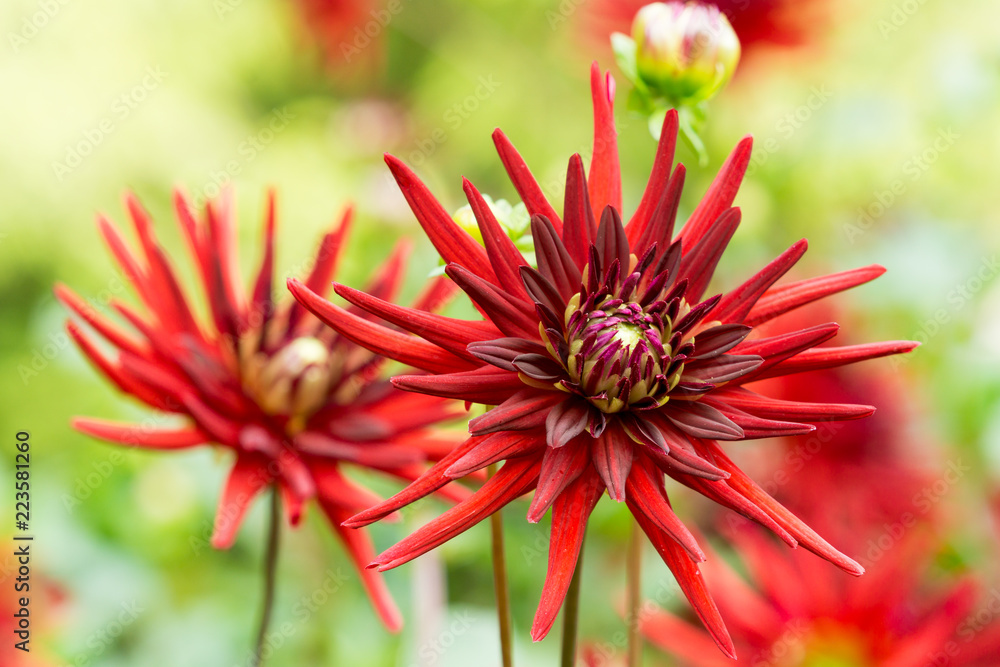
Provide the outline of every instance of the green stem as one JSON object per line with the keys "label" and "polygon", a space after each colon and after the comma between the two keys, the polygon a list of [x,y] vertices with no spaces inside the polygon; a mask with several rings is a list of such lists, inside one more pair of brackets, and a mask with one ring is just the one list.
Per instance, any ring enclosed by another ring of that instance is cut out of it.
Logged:
{"label": "green stem", "polygon": [[628,641],[627,648],[627,667],[639,667],[641,663],[642,647],[639,619],[641,588],[641,529],[633,518],[627,551],[626,574],[627,583],[626,598],[626,617]]}
{"label": "green stem", "polygon": [[[503,667],[512,667],[513,663],[512,646],[512,629],[509,591],[504,544],[502,511],[498,510],[491,515],[491,532],[494,585],[497,605],[502,661]],[[491,464],[487,469],[488,477],[492,477],[496,471],[496,464]]]}
{"label": "green stem", "polygon": [[250,667],[260,667],[263,662],[262,654],[267,631],[271,620],[274,599],[281,516],[280,494],[278,487],[274,486],[271,491],[270,514],[269,519],[267,548],[265,558],[264,585],[264,594],[261,617],[254,651],[251,658]]}
{"label": "green stem", "polygon": [[581,546],[574,572],[563,606],[563,629],[560,667],[575,667],[581,581],[581,577],[583,557],[583,544]]}

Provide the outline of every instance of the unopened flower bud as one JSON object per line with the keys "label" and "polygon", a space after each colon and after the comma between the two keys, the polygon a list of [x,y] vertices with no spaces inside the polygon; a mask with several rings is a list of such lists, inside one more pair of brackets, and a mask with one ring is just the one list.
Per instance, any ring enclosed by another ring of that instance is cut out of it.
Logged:
{"label": "unopened flower bud", "polygon": [[714,6],[691,2],[672,1],[649,4],[638,11],[633,23],[632,34],[636,47],[636,68],[639,77],[650,89],[676,103],[694,103],[708,99],[732,77],[740,57],[740,43],[727,18]]}
{"label": "unopened flower bud", "polygon": [[254,396],[262,409],[269,414],[280,415],[290,418],[294,427],[301,427],[302,423],[325,403],[334,376],[329,349],[317,338],[301,337],[293,340],[268,358],[261,354],[255,357],[245,370],[244,384],[249,393]]}

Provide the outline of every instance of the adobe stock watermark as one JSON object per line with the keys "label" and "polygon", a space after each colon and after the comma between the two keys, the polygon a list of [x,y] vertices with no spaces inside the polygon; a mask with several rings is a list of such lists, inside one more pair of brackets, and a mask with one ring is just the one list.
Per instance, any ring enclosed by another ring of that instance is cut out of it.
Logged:
{"label": "adobe stock watermark", "polygon": [[[436,127],[425,136],[414,141],[412,150],[406,155],[407,161],[412,167],[419,167],[429,159],[448,139],[448,131],[454,131],[458,129],[481,108],[482,103],[494,94],[502,83],[492,74],[478,76],[476,87],[472,92],[450,106],[442,115],[443,126]],[[392,179],[391,175],[387,174],[387,178]]]}
{"label": "adobe stock watermark", "polygon": [[207,182],[191,194],[190,203],[194,209],[201,209],[206,201],[218,197],[225,186],[231,183],[233,178],[237,175],[274,141],[276,137],[287,128],[296,115],[283,106],[282,108],[271,111],[265,124],[256,132],[247,136],[237,145],[235,154],[221,169],[209,171]]}
{"label": "adobe stock watermark", "polygon": [[455,645],[457,641],[473,627],[473,618],[468,611],[460,611],[451,615],[451,619],[444,629],[434,637],[423,642],[419,645],[417,652],[419,663],[410,663],[407,667],[419,667],[423,665],[434,665]]}
{"label": "adobe stock watermark", "polygon": [[69,4],[73,0],[39,0],[37,4],[38,10],[23,18],[18,30],[8,32],[7,37],[12,50],[16,54],[44,29],[60,12],[65,5]]}
{"label": "adobe stock watermark", "polygon": [[[980,263],[972,275],[954,286],[946,295],[946,301],[952,308],[939,307],[930,316],[921,322],[918,329],[910,335],[909,339],[926,345],[949,325],[956,314],[972,301],[1000,272],[1000,262],[995,255],[981,257]],[[910,362],[913,354],[890,356],[890,367],[894,370]]]}
{"label": "adobe stock watermark", "polygon": [[876,26],[884,40],[888,39],[890,35],[900,30],[921,8],[928,0],[904,0],[893,5],[888,15],[881,18],[876,22]]}
{"label": "adobe stock watermark", "polygon": [[136,601],[126,602],[122,601],[121,610],[116,617],[104,626],[87,637],[85,644],[87,650],[76,655],[70,662],[62,667],[88,667],[96,662],[125,632],[145,611],[145,607],[140,607]]}
{"label": "adobe stock watermark", "polygon": [[351,41],[343,41],[339,44],[340,52],[346,63],[351,63],[352,59],[362,54],[382,33],[390,24],[395,17],[403,11],[404,5],[403,0],[389,0],[384,7],[371,9],[369,13],[371,19],[366,21],[363,25],[355,25]]}
{"label": "adobe stock watermark", "polygon": [[[28,362],[18,364],[17,369],[18,375],[22,382],[26,386],[48,368],[50,364],[66,350],[70,344],[69,336],[61,329],[49,333],[45,342],[39,347],[35,347],[30,350],[30,358]],[[126,291],[123,275],[116,272],[104,288],[93,297],[86,298],[86,305],[94,312],[107,307],[115,297]]]}
{"label": "adobe stock watermark", "polygon": [[76,169],[112,134],[119,128],[162,83],[170,75],[159,66],[148,66],[141,80],[114,99],[107,114],[91,127],[84,130],[81,137],[66,148],[62,160],[54,160],[51,165],[57,180],[61,182]]}
{"label": "adobe stock watermark", "polygon": [[248,667],[266,662],[306,626],[314,614],[326,605],[348,580],[348,577],[339,566],[336,570],[326,569],[324,580],[310,594],[301,596],[294,604],[291,611],[292,619],[282,623],[266,634],[261,648],[260,655],[256,656],[254,650],[248,650],[233,667]]}
{"label": "adobe stock watermark", "polygon": [[884,523],[882,533],[876,538],[870,539],[867,543],[867,550],[863,556],[858,559],[861,565],[868,569],[881,560],[884,555],[898,544],[910,529],[919,524],[920,518],[929,514],[973,468],[965,464],[960,457],[948,462],[944,471],[938,479],[915,494],[911,500],[913,511],[903,512],[896,521]]}
{"label": "adobe stock watermark", "polygon": [[819,110],[833,97],[833,92],[824,84],[817,86],[811,86],[804,102],[785,114],[776,121],[774,127],[775,133],[755,143],[754,150],[746,172],[748,177],[768,161],[770,157],[781,150],[784,141],[788,140],[799,130],[808,123]]}
{"label": "adobe stock watermark", "polygon": [[894,205],[898,198],[905,194],[913,183],[919,181],[938,159],[953,146],[961,136],[950,127],[938,129],[936,138],[922,151],[911,156],[901,164],[902,177],[893,180],[886,188],[872,192],[873,198],[868,204],[857,209],[855,222],[844,225],[844,231],[848,241],[852,244],[863,235]]}
{"label": "adobe stock watermark", "polygon": [[567,21],[587,0],[562,0],[555,10],[546,10],[545,17],[548,23],[550,30],[555,30]]}
{"label": "adobe stock watermark", "polygon": [[75,477],[71,493],[63,493],[60,499],[67,513],[71,514],[100,488],[127,459],[122,448],[142,447],[149,433],[156,432],[173,418],[168,413],[164,412],[148,416],[141,422],[133,425],[121,442],[120,446],[109,449],[108,454],[103,460],[93,461],[89,470]]}

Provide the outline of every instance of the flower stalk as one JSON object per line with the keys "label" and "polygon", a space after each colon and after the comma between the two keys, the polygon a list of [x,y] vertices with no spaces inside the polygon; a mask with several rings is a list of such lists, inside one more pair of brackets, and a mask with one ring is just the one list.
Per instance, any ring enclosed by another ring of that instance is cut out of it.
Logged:
{"label": "flower stalk", "polygon": [[582,568],[583,562],[583,546],[581,545],[575,568],[563,607],[563,628],[560,667],[575,667],[576,661],[576,653]]}
{"label": "flower stalk", "polygon": [[265,558],[264,573],[264,592],[261,617],[253,654],[251,660],[250,667],[260,667],[263,663],[263,647],[272,616],[274,596],[276,586],[277,562],[280,538],[281,514],[280,495],[277,487],[273,487],[271,492],[270,511],[268,522],[268,538]]}
{"label": "flower stalk", "polygon": [[[497,608],[502,660],[503,667],[512,667],[513,663],[512,646],[512,629],[510,604],[503,531],[503,521],[501,512],[497,511],[491,517],[491,537],[494,586],[497,603]],[[496,463],[488,467],[488,477],[493,477],[496,472]]]}
{"label": "flower stalk", "polygon": [[642,644],[639,619],[641,590],[641,529],[636,521],[632,519],[626,559],[626,599],[627,647],[627,667],[637,667],[641,666]]}

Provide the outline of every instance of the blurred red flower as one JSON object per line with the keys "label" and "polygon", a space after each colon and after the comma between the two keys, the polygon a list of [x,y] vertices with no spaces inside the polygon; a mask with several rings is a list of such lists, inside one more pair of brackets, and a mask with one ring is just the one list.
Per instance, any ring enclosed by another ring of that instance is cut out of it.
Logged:
{"label": "blurred red flower", "polygon": [[[714,5],[726,16],[739,38],[744,54],[749,54],[758,49],[769,46],[796,47],[804,45],[830,22],[830,0],[707,0],[696,4]],[[651,2],[644,0],[597,0],[587,6],[585,20],[593,39],[602,44],[607,43],[612,32],[631,33],[632,21],[639,9]]]}
{"label": "blurred red flower", "polygon": [[553,507],[548,576],[531,633],[536,640],[545,636],[559,611],[576,565],[588,517],[605,489],[614,500],[625,501],[721,648],[731,656],[733,647],[697,567],[706,558],[693,536],[673,512],[664,486],[664,474],[771,529],[791,546],[801,545],[856,575],[864,571],[768,495],[732,463],[716,441],[808,433],[816,427],[802,422],[866,417],[873,407],[774,400],[741,387],[748,382],[907,351],[916,345],[899,341],[856,346],[815,348],[837,334],[833,323],[768,337],[750,337],[753,328],[809,302],[871,280],[884,271],[876,266],[774,287],[807,249],[801,240],[736,289],[705,299],[710,279],[741,218],[732,203],[749,160],[751,139],[741,141],[676,239],[670,243],[686,170],[673,164],[677,113],[668,113],[648,184],[635,215],[623,225],[618,148],[612,113],[614,82],[594,64],[591,75],[595,120],[594,153],[588,179],[579,154],[569,160],[563,217],[557,214],[507,138],[499,130],[493,135],[500,157],[529,212],[538,269],[532,268],[500,227],[480,193],[467,181],[464,186],[486,248],[454,222],[419,179],[395,157],[386,159],[417,218],[447,264],[447,273],[468,295],[487,319],[467,322],[396,306],[378,297],[337,284],[336,291],[351,303],[420,337],[410,336],[366,321],[316,295],[308,286],[290,280],[294,296],[341,334],[375,351],[431,373],[393,378],[397,387],[497,407],[470,422],[471,438],[399,495],[354,517],[347,526],[367,525],[454,479],[503,459],[508,463],[479,491],[379,556],[372,565],[384,570],[399,566],[450,539],[528,491],[537,488],[527,518],[534,523]]}
{"label": "blurred red flower", "polygon": [[[151,449],[173,450],[213,443],[232,449],[237,456],[219,504],[212,544],[218,548],[229,548],[253,499],[272,483],[280,490],[289,523],[298,524],[305,502],[315,497],[355,563],[375,607],[388,627],[398,629],[402,620],[379,575],[364,568],[374,554],[367,534],[342,528],[342,521],[381,499],[344,475],[345,465],[369,469],[409,482],[425,471],[424,460],[438,458],[456,443],[427,429],[456,415],[447,400],[396,391],[388,381],[378,379],[382,359],[327,328],[294,300],[273,301],[275,210],[273,195],[268,200],[260,267],[247,294],[240,283],[235,244],[234,216],[229,196],[206,205],[203,220],[196,220],[182,194],[174,198],[177,218],[198,274],[210,317],[205,321],[184,293],[177,272],[154,237],[151,219],[132,195],[125,201],[142,249],[139,257],[130,250],[118,229],[103,217],[98,221],[102,236],[145,307],[145,313],[115,299],[110,305],[135,331],[129,332],[112,322],[64,285],[56,286],[56,296],[115,350],[110,358],[74,320],[66,327],[81,350],[119,389],[155,409],[187,418],[184,425],[156,427],[79,418],[72,423],[79,431],[107,441]],[[324,237],[305,284],[321,292],[330,284],[350,226],[351,212],[348,208],[338,226]],[[408,247],[402,243],[368,286],[372,292],[390,299],[399,288]],[[417,300],[416,309],[437,307],[454,288],[438,280]],[[462,489],[445,488],[445,495],[457,501],[467,496]]]}

